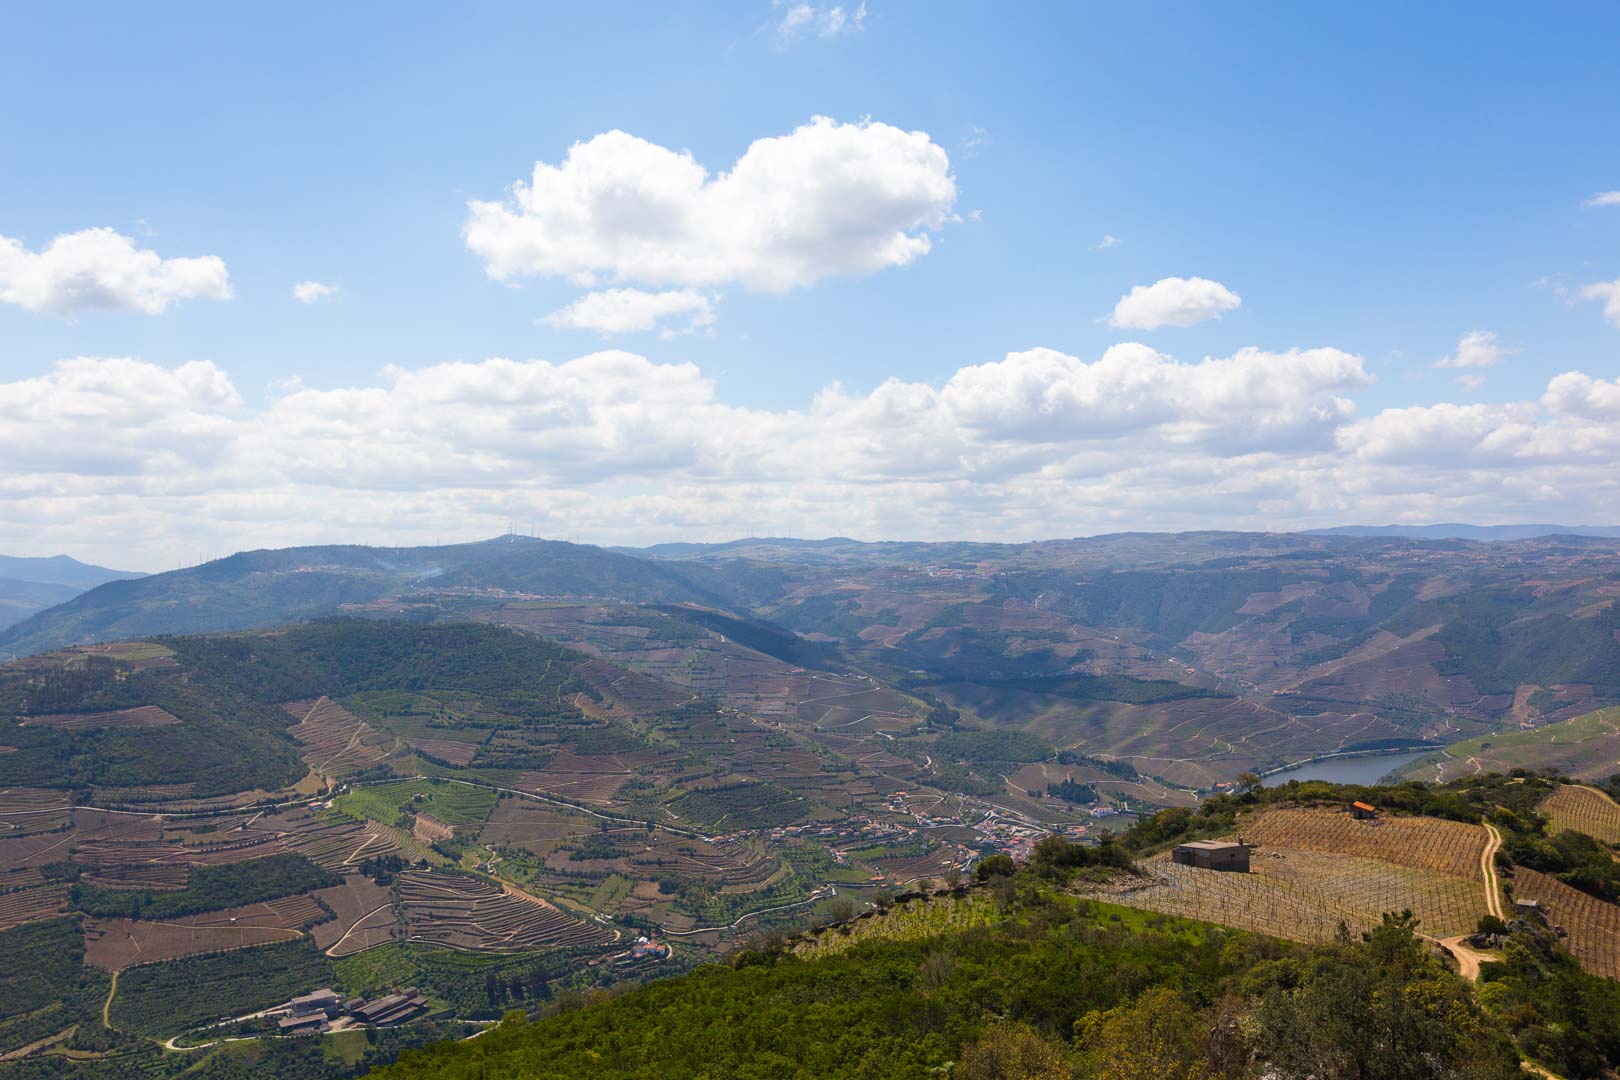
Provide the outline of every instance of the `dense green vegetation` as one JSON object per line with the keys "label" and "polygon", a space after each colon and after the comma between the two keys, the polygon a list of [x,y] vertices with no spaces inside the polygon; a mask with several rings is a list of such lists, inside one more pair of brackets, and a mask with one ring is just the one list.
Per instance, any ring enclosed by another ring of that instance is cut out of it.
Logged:
{"label": "dense green vegetation", "polygon": [[[170,668],[138,671],[98,656],[72,664],[33,669],[0,668],[0,743],[17,749],[0,755],[0,783],[69,788],[191,784],[199,796],[259,788],[273,790],[295,781],[306,771],[283,732],[290,720],[282,711],[205,670],[183,674]],[[181,722],[161,727],[66,730],[39,723],[23,724],[17,718],[66,713],[98,713],[147,705],[160,706]]]}
{"label": "dense green vegetation", "polygon": [[488,818],[497,800],[497,793],[489,788],[438,780],[411,780],[392,783],[355,786],[336,801],[336,809],[359,819],[369,818],[391,824],[404,812],[423,813],[449,825],[472,825],[481,823]]}
{"label": "dense green vegetation", "polygon": [[1527,605],[1523,590],[1503,586],[1470,590],[1409,608],[1389,624],[1392,631],[1409,633],[1427,626],[1440,625],[1438,640],[1445,646],[1447,659],[1438,669],[1444,674],[1465,675],[1483,693],[1510,693],[1521,684],[1545,685],[1590,683],[1602,688],[1613,688],[1620,665],[1620,642],[1614,635],[1620,628],[1620,611],[1612,608],[1575,618],[1555,604]]}
{"label": "dense green vegetation", "polygon": [[743,782],[723,786],[693,789],[669,803],[670,808],[684,820],[695,822],[712,829],[766,828],[791,824],[807,817],[811,808],[803,797],[782,786],[770,783]]}
{"label": "dense green vegetation", "polygon": [[133,967],[122,973],[110,1014],[114,1027],[149,1036],[171,1036],[201,1025],[264,1008],[333,982],[332,964],[306,939]]}
{"label": "dense green vegetation", "polygon": [[824,933],[856,935],[834,948],[789,952],[780,936],[768,937],[726,966],[710,966],[603,1001],[547,1003],[532,1022],[517,1014],[480,1039],[410,1052],[379,1076],[432,1080],[510,1075],[538,1078],[723,1077],[752,1078],[921,1077],[946,1074],[974,1080],[1052,1078],[1203,1080],[1271,1075],[1282,1080],[1424,1080],[1435,1077],[1503,1080],[1522,1075],[1503,1025],[1415,938],[1409,921],[1397,916],[1363,940],[1310,949],[1199,923],[1142,914],[1077,899],[1060,891],[1068,858],[1058,840],[1014,876],[990,874],[991,920],[952,930],[950,920],[915,920],[910,907],[951,902],[918,898],[879,918],[917,932],[880,933],[856,923]]}
{"label": "dense green vegetation", "polygon": [[0,1054],[9,1053],[40,1040],[66,1036],[60,1045],[71,1051],[99,1053],[139,1045],[139,1041],[101,1026],[101,1008],[110,987],[107,972],[83,966],[83,942],[77,917],[39,922],[0,932],[0,1039]]}
{"label": "dense green vegetation", "polygon": [[192,868],[185,890],[170,892],[103,889],[83,882],[74,885],[69,900],[75,909],[94,916],[138,918],[155,920],[224,909],[342,884],[342,878],[300,855],[278,854],[244,862]]}
{"label": "dense green vegetation", "polygon": [[955,730],[943,733],[933,743],[931,749],[935,757],[977,765],[1023,764],[1045,760],[1053,755],[1055,749],[1042,739],[1026,733],[1010,730],[975,731]]}
{"label": "dense green vegetation", "polygon": [[1620,984],[1588,974],[1562,948],[1555,933],[1534,923],[1518,923],[1504,948],[1503,962],[1482,964],[1479,995],[1527,1053],[1566,1078],[1606,1076],[1620,1061]]}
{"label": "dense green vegetation", "polygon": [[[334,962],[336,985],[346,994],[369,995],[414,984],[434,1000],[452,1006],[459,1017],[493,1020],[515,1005],[536,1005],[579,984],[588,985],[592,974],[581,969],[580,958],[596,950],[557,949],[515,954],[472,953],[408,942],[392,942]],[[678,964],[657,974],[669,974],[681,969]]]}
{"label": "dense green vegetation", "polygon": [[1048,783],[1046,790],[1047,795],[1075,804],[1088,805],[1096,802],[1098,797],[1095,787],[1090,784],[1077,782],[1067,778],[1059,783]]}
{"label": "dense green vegetation", "polygon": [[0,965],[0,1021],[5,1021],[60,1000],[75,988],[83,976],[83,942],[78,919],[64,918],[28,924],[0,933],[0,955],[5,959]]}
{"label": "dense green vegetation", "polygon": [[1104,759],[1084,754],[1071,750],[1063,750],[1058,753],[1057,762],[1061,765],[1080,765],[1094,768],[1121,779],[1134,780],[1141,778],[1138,770],[1128,762],[1110,759]]}
{"label": "dense green vegetation", "polygon": [[459,690],[484,697],[503,713],[528,720],[555,718],[577,719],[580,713],[565,699],[589,689],[574,672],[575,653],[542,639],[483,624],[458,623],[430,625],[350,619],[331,619],[300,625],[277,633],[164,639],[189,666],[218,674],[237,688],[261,701],[282,701],[326,695],[336,697],[373,691]]}

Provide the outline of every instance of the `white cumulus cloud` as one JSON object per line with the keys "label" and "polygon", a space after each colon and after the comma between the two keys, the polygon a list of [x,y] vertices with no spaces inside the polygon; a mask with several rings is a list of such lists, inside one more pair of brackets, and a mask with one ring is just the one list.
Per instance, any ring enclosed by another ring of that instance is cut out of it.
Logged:
{"label": "white cumulus cloud", "polygon": [[1584,206],[1590,208],[1613,206],[1620,206],[1620,191],[1609,191],[1596,194],[1584,202]]}
{"label": "white cumulus cloud", "polygon": [[47,375],[0,384],[0,458],[15,475],[35,474],[130,477],[166,473],[184,484],[234,444],[241,433],[233,418],[242,402],[228,375],[208,361],[194,361],[169,369],[130,358],[81,357],[59,361]]}
{"label": "white cumulus cloud", "polygon": [[545,323],[558,328],[590,330],[605,334],[651,331],[666,319],[684,320],[684,327],[665,326],[662,333],[695,332],[712,327],[716,320],[712,299],[696,290],[689,289],[654,292],[625,288],[591,292],[569,305],[544,316]]}
{"label": "white cumulus cloud", "polygon": [[1453,353],[1436,362],[1436,367],[1465,369],[1491,367],[1500,364],[1507,356],[1515,354],[1517,350],[1501,345],[1495,332],[1482,330],[1474,330],[1466,333],[1461,337]]}
{"label": "white cumulus cloud", "polygon": [[1221,315],[1241,306],[1241,297],[1221,283],[1203,278],[1168,277],[1160,280],[1149,286],[1136,286],[1116,304],[1110,320],[1111,325],[1121,328],[1152,330],[1167,326],[1186,327]]}
{"label": "white cumulus cloud", "polygon": [[1581,298],[1604,301],[1604,318],[1613,325],[1620,326],[1620,278],[1614,281],[1596,283],[1585,286],[1581,291]]}
{"label": "white cumulus cloud", "polygon": [[38,252],[28,250],[21,241],[0,236],[0,300],[41,314],[68,315],[91,309],[124,310],[158,315],[176,301],[194,298],[230,299],[232,292],[225,263],[217,256],[164,259],[153,250],[137,248],[135,241],[109,228],[91,228],[58,236]]}
{"label": "white cumulus cloud", "polygon": [[540,532],[614,543],[743,535],[765,523],[783,534],[960,539],[1064,536],[1137,529],[1296,528],[1354,520],[1563,520],[1620,518],[1620,381],[1569,371],[1551,380],[1538,398],[1489,404],[1440,401],[1359,415],[1353,399],[1372,382],[1363,359],[1331,347],[1183,359],[1129,342],[1087,359],[1040,347],[960,368],[939,384],[890,377],[866,389],[831,385],[794,408],[750,408],[727,403],[717,382],[697,367],[610,349],[559,362],[499,358],[385,370],[380,377],[324,389],[289,383],[263,405],[245,405],[225,371],[203,361],[168,367],[130,358],[77,358],[0,386],[0,550],[59,550],[148,569],[174,565],[174,554],[317,542],[425,543],[497,533],[508,520],[533,521]]}
{"label": "white cumulus cloud", "polygon": [[304,304],[313,304],[319,301],[336,297],[340,291],[337,286],[310,280],[297,283],[292,289],[292,294],[295,299]]}
{"label": "white cumulus cloud", "polygon": [[515,183],[506,201],[471,201],[463,233],[467,246],[483,259],[489,276],[504,281],[527,275],[561,276],[589,286],[601,278],[662,286],[698,286],[737,283],[750,289],[783,292],[833,276],[859,276],[909,264],[931,251],[931,234],[946,224],[957,194],[947,155],[927,134],[872,121],[845,124],[820,116],[788,134],[756,140],[728,171],[714,176],[689,153],[672,150],[617,130],[574,145],[560,165],[537,162],[529,181]]}

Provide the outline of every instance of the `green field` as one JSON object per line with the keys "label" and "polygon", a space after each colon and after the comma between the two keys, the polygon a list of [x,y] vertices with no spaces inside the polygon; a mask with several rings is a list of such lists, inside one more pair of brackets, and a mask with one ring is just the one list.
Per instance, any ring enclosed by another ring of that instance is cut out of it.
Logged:
{"label": "green field", "polygon": [[356,819],[371,819],[393,824],[403,811],[426,814],[449,825],[474,825],[483,823],[493,810],[498,796],[493,789],[426,779],[353,788],[337,800],[336,808]]}
{"label": "green field", "polygon": [[408,985],[415,976],[416,963],[407,953],[407,946],[399,942],[389,942],[356,955],[335,961],[333,966],[339,985],[346,993],[365,996],[389,989]]}

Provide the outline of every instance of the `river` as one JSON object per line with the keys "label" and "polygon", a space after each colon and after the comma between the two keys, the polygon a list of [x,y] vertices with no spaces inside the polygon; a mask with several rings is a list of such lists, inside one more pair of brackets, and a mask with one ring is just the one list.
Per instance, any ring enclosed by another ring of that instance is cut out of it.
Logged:
{"label": "river", "polygon": [[1438,752],[1438,747],[1404,752],[1340,757],[1304,763],[1263,777],[1262,786],[1271,787],[1286,783],[1291,780],[1323,780],[1338,783],[1366,785],[1376,783],[1388,774]]}

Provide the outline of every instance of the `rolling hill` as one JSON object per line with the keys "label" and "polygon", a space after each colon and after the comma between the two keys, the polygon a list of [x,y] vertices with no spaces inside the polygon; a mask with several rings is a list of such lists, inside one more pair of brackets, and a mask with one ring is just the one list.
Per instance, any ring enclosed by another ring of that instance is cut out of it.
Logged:
{"label": "rolling hill", "polygon": [[64,555],[44,558],[0,556],[0,631],[38,612],[65,602],[87,590],[110,581],[136,578],[144,575],[89,565]]}
{"label": "rolling hill", "polygon": [[[1218,800],[1208,819],[1236,811],[1241,825],[1263,831],[1256,858],[1271,865],[1247,875],[1190,869],[1151,854],[1196,821],[1169,811],[1113,845],[1084,849],[1050,836],[1020,866],[1004,858],[983,861],[972,885],[844,906],[796,934],[762,934],[722,964],[616,995],[572,996],[517,1013],[477,1039],[413,1050],[374,1075],[388,1079],[510,1075],[606,1079],[637,1076],[920,1077],[1231,1080],[1262,1075],[1276,1080],[1443,1077],[1509,1080],[1536,1062],[1567,1078],[1603,1077],[1620,1058],[1620,984],[1584,969],[1562,945],[1564,930],[1535,915],[1506,922],[1486,914],[1480,856],[1490,840],[1475,807],[1529,806],[1547,787],[1521,793],[1500,782],[1405,792],[1406,801],[1477,820],[1408,815],[1352,823],[1341,800],[1365,793],[1319,785],[1278,797],[1270,807]],[[1461,928],[1437,929],[1401,904],[1439,889],[1450,879]],[[1546,875],[1519,868],[1519,889],[1549,896]],[[1167,892],[1158,882],[1171,870],[1177,884]],[[1590,944],[1577,926],[1571,947]]]}
{"label": "rolling hill", "polygon": [[[1507,1039],[1573,1078],[1620,1056],[1605,1019],[1572,1028],[1570,1016],[1609,1016],[1616,984],[1594,979],[1620,970],[1620,864],[1579,826],[1613,834],[1613,792],[1529,775],[1468,777],[1443,787],[1342,788],[1316,782],[1196,798],[1120,761],[1058,748],[1051,710],[1164,719],[1163,729],[1132,734],[1192,752],[1245,698],[1170,680],[1074,673],[945,679],[925,668],[878,677],[886,645],[858,636],[835,642],[701,605],[534,598],[479,589],[282,627],[76,646],[0,665],[0,950],[32,959],[43,984],[0,984],[0,1053],[20,1053],[29,1077],[73,1059],[83,1075],[346,1075],[518,1009],[544,1018],[401,1060],[412,1076],[479,1071],[616,1077],[656,1061],[663,1075],[807,1075],[915,1075],[1012,1053],[1102,1077],[1104,1032],[1170,1008],[1180,1030],[1214,1030],[1230,1014],[1246,1040],[1217,1053],[1196,1038],[1137,1069],[1203,1067],[1210,1078],[1265,1057],[1281,1075],[1334,1075],[1280,1035],[1303,1028],[1298,1012],[1259,1042],[1275,989],[1300,990],[1304,973],[1341,964],[1335,987],[1410,976],[1480,1037],[1450,1044],[1420,1023],[1411,1037],[1476,1078],[1517,1060]],[[360,997],[416,987],[433,1016],[401,1027],[277,1041],[278,1016],[252,1015],[323,985]],[[1524,923],[1480,998],[1444,970],[1428,938],[1458,939],[1506,902],[1497,885],[1542,901],[1547,925]],[[1253,875],[1197,874],[1164,856],[1180,840],[1237,835],[1260,844]],[[1025,695],[1047,702],[1040,734],[974,721],[943,703],[969,685],[999,696],[988,715]],[[967,867],[1006,868],[1017,851],[1025,868],[975,890],[937,892]],[[687,1034],[720,1016],[748,1036],[724,1048]],[[1130,805],[1119,844],[1090,807]],[[984,624],[960,602],[927,633]],[[1370,800],[1386,817],[1365,824],[1343,813],[1349,799]],[[1339,923],[1384,943],[1376,950],[1343,943]],[[608,1001],[605,991],[690,973]],[[1407,908],[1421,921],[1385,926],[1382,914]],[[879,912],[894,890],[918,894],[886,915]],[[577,1038],[593,1039],[598,1057],[575,1060]],[[799,1030],[846,1034],[797,1044]]]}
{"label": "rolling hill", "polygon": [[596,597],[633,602],[676,602],[731,603],[743,595],[745,587],[702,566],[670,565],[587,546],[517,537],[505,537],[479,544],[391,549],[350,546],[330,546],[244,552],[197,566],[142,578],[109,582],[0,632],[0,654],[25,655],[68,645],[154,634],[208,632],[284,624],[333,613],[343,607],[416,593],[501,592],[557,597]]}
{"label": "rolling hill", "polygon": [[[743,706],[755,692],[761,654],[780,664],[850,670],[975,727],[1022,729],[1062,750],[1123,760],[1142,775],[1196,789],[1315,756],[1440,743],[1553,723],[1620,703],[1620,540],[1555,535],[1503,541],[1212,532],[1114,535],[1026,544],[873,543],[755,538],[717,545],[668,545],[636,552],[514,537],[439,548],[318,547],[249,552],[173,573],[105,584],[0,632],[0,653],[23,655],[68,645],[155,634],[232,631],[340,614],[422,621],[470,619],[516,626],[568,642],[623,667]],[[742,668],[721,657],[733,645],[749,657]]]}

